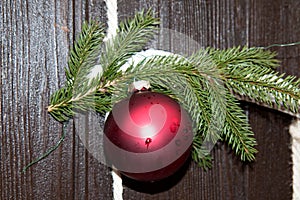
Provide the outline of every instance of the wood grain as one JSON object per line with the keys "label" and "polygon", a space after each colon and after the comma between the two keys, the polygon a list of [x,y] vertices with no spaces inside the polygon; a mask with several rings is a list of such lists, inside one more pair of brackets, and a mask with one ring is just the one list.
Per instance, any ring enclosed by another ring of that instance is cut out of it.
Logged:
{"label": "wood grain", "polygon": [[[64,69],[67,63],[69,49],[79,32],[83,21],[91,18],[106,22],[105,2],[101,0],[77,0],[72,1],[60,0],[50,1],[24,0],[5,0],[0,2],[1,19],[0,24],[1,37],[0,50],[0,110],[1,114],[0,123],[0,199],[112,199],[112,191],[110,170],[88,153],[78,136],[73,123],[69,123],[67,136],[62,146],[47,158],[32,167],[24,175],[20,172],[25,165],[44,152],[58,141],[62,131],[62,126],[50,117],[46,110],[51,93],[63,85],[65,80]],[[291,167],[289,125],[292,119],[286,115],[251,104],[242,103],[258,141],[258,149],[257,160],[252,163],[241,163],[228,147],[221,142],[216,145],[212,152],[214,159],[212,170],[204,171],[191,161],[187,163],[181,171],[168,179],[154,184],[142,184],[124,178],[124,199],[160,199],[231,200],[292,199],[291,178],[292,174]],[[287,43],[299,40],[300,30],[300,2],[296,0],[249,0],[129,0],[118,0],[118,10],[120,20],[133,15],[136,11],[152,7],[161,19],[164,31],[152,47],[163,47],[171,51],[188,51],[193,49],[188,38],[192,38],[199,47],[212,46],[218,48],[226,48],[239,45],[266,46],[275,43]],[[270,50],[278,51],[278,58],[283,62],[278,71],[300,76],[299,68],[300,64],[299,46],[284,48],[275,47]],[[189,37],[177,38],[172,36],[173,30]]]}
{"label": "wood grain", "polygon": [[21,0],[17,1],[0,1],[1,19],[1,121],[1,145],[0,149],[1,165],[0,182],[1,186],[0,199],[112,199],[111,178],[109,169],[93,158],[87,151],[70,123],[66,139],[61,147],[47,158],[31,168],[25,174],[21,173],[22,168],[32,160],[40,155],[56,143],[62,132],[62,126],[51,118],[46,110],[49,100],[50,94],[63,85],[65,79],[64,72],[70,48],[81,28],[82,21],[91,18],[106,21],[105,3],[96,1],[50,1]]}

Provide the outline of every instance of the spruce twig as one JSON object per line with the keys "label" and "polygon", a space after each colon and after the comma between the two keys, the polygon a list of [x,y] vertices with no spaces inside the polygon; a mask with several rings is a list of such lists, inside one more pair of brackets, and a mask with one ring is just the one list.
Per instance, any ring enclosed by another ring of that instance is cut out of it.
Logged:
{"label": "spruce twig", "polygon": [[[210,149],[205,147],[206,143],[214,143],[220,139],[226,141],[234,151],[244,161],[251,161],[255,159],[256,147],[256,140],[245,115],[239,105],[237,98],[241,97],[265,104],[274,108],[282,108],[297,115],[299,110],[300,95],[299,88],[300,81],[296,77],[281,75],[273,70],[280,64],[275,58],[275,53],[259,48],[236,47],[224,50],[209,48],[200,50],[190,57],[186,58],[177,55],[163,56],[155,56],[150,59],[145,59],[131,66],[123,72],[121,68],[131,56],[140,51],[154,35],[159,21],[148,11],[139,13],[133,18],[121,23],[115,37],[102,44],[103,34],[99,24],[95,23],[83,26],[82,32],[70,56],[69,67],[66,71],[67,84],[52,95],[48,111],[57,121],[65,121],[72,117],[78,111],[94,110],[101,113],[110,111],[113,103],[125,97],[128,86],[133,80],[147,80],[151,82],[153,90],[169,95],[179,101],[189,113],[196,125],[193,146],[192,157],[199,165],[206,169],[211,167],[211,158],[209,154]],[[99,68],[98,73],[91,78],[89,75],[97,63]]]}
{"label": "spruce twig", "polygon": [[[92,22],[90,25],[84,24],[83,29],[70,55],[69,67],[66,71],[67,82],[66,86],[57,91],[51,96],[50,105],[48,108],[49,113],[58,121],[66,121],[75,114],[74,109],[83,110],[95,110],[102,113],[108,111],[110,107],[110,99],[103,93],[113,80],[120,76],[119,68],[126,62],[126,60],[136,52],[140,51],[145,44],[153,37],[158,20],[152,17],[151,10],[146,13],[142,12],[138,14],[132,19],[121,23],[118,30],[118,35],[106,43],[102,44],[103,38],[103,30],[98,23]],[[94,65],[101,68],[100,72],[91,79],[88,75],[92,73]],[[100,65],[97,65],[98,59],[100,53]]]}
{"label": "spruce twig", "polygon": [[[70,53],[70,56],[68,64],[68,68],[66,68],[65,72],[67,80],[65,86],[58,90],[52,95],[50,100],[50,104],[48,108],[48,112],[58,121],[65,121],[72,117],[75,114],[74,109],[74,98],[76,95],[74,92],[74,88],[85,88],[89,91],[93,87],[84,80],[83,80],[93,67],[94,62],[97,58],[100,52],[100,48],[104,37],[103,28],[99,23],[93,21],[89,24],[85,22],[82,27],[82,31],[77,40],[73,48]],[[79,82],[81,85],[77,86]]]}

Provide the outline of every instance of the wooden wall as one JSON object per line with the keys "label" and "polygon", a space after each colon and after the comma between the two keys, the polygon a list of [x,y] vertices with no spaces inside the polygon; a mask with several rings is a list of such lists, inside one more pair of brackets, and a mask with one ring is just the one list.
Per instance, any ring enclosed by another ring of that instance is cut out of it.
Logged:
{"label": "wooden wall", "polygon": [[[1,0],[0,5],[1,18],[0,23],[0,87],[0,160],[0,199],[112,199],[112,179],[108,168],[92,157],[85,148],[75,131],[71,122],[64,144],[48,157],[31,168],[24,175],[20,171],[29,161],[39,156],[58,141],[62,131],[62,125],[56,122],[46,111],[50,94],[63,85],[65,79],[64,72],[67,62],[69,49],[80,30],[83,20],[91,18],[106,22],[106,3],[102,0],[76,0],[72,1],[62,0]],[[184,168],[174,176],[164,181],[154,184],[143,184],[124,179],[124,199],[184,199],[207,200],[257,200],[264,199],[281,200],[292,199],[292,181],[290,139],[288,128],[292,118],[279,112],[246,103],[241,103],[249,117],[250,122],[259,144],[257,158],[254,163],[241,163],[226,145],[218,143],[212,151],[214,159],[212,169],[206,172],[199,168],[192,162],[187,162]],[[141,9],[152,7],[162,20],[162,26],[187,35],[197,41],[201,47],[212,46],[218,48],[226,48],[239,45],[258,46],[265,46],[275,43],[288,43],[300,40],[300,0],[139,0],[118,0],[119,20],[125,19]],[[299,46],[281,48],[275,47],[271,49],[277,52],[282,64],[278,71],[300,76],[299,67],[300,61]],[[169,40],[169,48],[171,49],[178,44],[178,39]],[[185,44],[184,38],[181,43]]]}

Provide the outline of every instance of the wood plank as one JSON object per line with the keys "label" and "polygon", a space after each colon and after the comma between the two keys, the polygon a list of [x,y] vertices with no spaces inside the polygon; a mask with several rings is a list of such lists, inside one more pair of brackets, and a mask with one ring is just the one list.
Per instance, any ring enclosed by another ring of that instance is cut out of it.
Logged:
{"label": "wood plank", "polygon": [[292,199],[292,190],[291,186],[292,178],[291,162],[290,137],[288,130],[290,123],[291,117],[286,115],[256,106],[249,106],[249,117],[259,145],[258,146],[259,153],[257,154],[256,161],[249,166],[248,191],[249,199]]}
{"label": "wood plank", "polygon": [[11,1],[0,1],[1,18],[0,22],[1,32],[1,65],[0,72],[1,94],[0,98],[1,102],[1,130],[0,137],[1,141],[0,152],[1,161],[0,168],[0,199],[112,199],[111,177],[109,169],[101,164],[88,153],[75,131],[71,122],[68,127],[66,139],[61,147],[44,160],[30,168],[25,174],[21,173],[22,168],[32,160],[40,155],[56,143],[62,133],[62,126],[50,117],[46,110],[49,100],[50,94],[63,85],[65,79],[64,68],[67,64],[69,49],[72,45],[75,37],[80,31],[83,20],[91,18],[102,20],[105,22],[106,14],[104,1],[45,1],[23,0]]}

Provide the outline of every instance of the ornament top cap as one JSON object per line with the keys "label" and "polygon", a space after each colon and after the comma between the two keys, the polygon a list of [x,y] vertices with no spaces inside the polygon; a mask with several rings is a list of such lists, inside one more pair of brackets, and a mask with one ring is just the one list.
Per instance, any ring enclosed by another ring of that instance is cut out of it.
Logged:
{"label": "ornament top cap", "polygon": [[140,81],[135,81],[129,85],[128,90],[128,92],[134,93],[132,92],[146,91],[150,90],[150,82],[145,80],[138,80]]}

